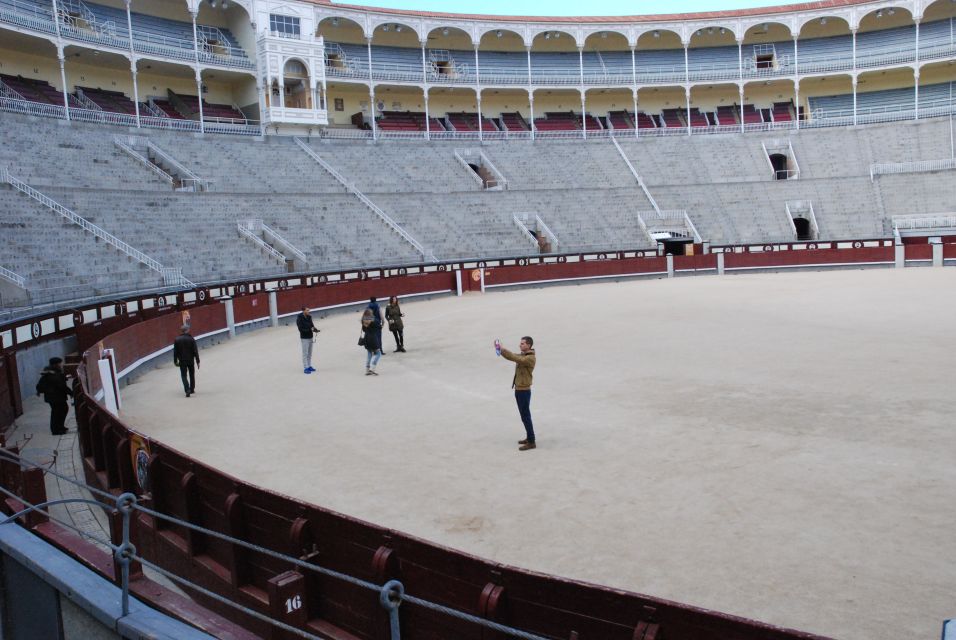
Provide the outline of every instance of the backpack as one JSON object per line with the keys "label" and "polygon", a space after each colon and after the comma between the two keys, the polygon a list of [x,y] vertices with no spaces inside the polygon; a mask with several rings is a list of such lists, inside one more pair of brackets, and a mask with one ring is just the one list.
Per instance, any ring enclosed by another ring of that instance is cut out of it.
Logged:
{"label": "backpack", "polygon": [[46,394],[48,390],[48,385],[49,379],[45,370],[41,375],[36,387],[37,396],[38,395]]}

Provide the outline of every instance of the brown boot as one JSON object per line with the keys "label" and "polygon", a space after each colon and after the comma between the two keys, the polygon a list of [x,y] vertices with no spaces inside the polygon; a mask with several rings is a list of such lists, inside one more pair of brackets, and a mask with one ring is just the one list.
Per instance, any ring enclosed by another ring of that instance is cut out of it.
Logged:
{"label": "brown boot", "polygon": [[533,449],[537,448],[535,442],[528,442],[519,446],[519,451],[524,451]]}
{"label": "brown boot", "polygon": [[520,445],[528,444],[530,440],[526,439],[521,439],[523,440],[519,440],[518,443]]}

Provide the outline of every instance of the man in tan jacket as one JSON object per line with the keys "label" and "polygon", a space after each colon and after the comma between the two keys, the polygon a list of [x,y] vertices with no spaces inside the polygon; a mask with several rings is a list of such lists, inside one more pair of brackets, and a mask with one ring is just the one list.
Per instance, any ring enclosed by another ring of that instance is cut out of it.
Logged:
{"label": "man in tan jacket", "polygon": [[531,390],[533,379],[533,372],[536,362],[535,352],[533,348],[533,339],[529,336],[523,336],[519,344],[520,353],[516,354],[504,348],[500,348],[500,355],[506,359],[516,363],[513,384],[517,406],[526,431],[526,438],[519,442],[519,450],[524,451],[536,448],[535,437],[530,410]]}

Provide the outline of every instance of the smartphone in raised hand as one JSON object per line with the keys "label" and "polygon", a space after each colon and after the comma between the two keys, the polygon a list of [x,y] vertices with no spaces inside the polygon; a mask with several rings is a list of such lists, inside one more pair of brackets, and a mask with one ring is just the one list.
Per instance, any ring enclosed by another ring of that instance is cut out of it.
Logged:
{"label": "smartphone in raised hand", "polygon": [[495,339],[494,344],[497,357],[501,355],[501,344],[499,339]]}

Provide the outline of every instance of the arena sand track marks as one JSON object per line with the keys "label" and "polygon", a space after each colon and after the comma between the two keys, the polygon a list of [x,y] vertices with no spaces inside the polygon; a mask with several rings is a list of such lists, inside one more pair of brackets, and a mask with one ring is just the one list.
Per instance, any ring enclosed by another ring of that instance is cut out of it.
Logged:
{"label": "arena sand track marks", "polygon": [[[956,494],[953,357],[956,347],[956,269],[910,269],[762,274],[593,284],[404,302],[407,354],[393,354],[390,334],[377,379],[364,377],[364,351],[356,346],[358,313],[321,318],[314,376],[301,373],[298,339],[294,327],[263,330],[204,351],[196,396],[186,400],[171,362],[124,390],[125,418],[161,441],[258,485],[488,558],[536,570],[605,584],[848,640],[937,637],[943,619],[956,615],[956,526],[951,497]],[[519,454],[516,443],[523,435],[510,387],[513,367],[493,354],[495,336],[512,349],[524,333],[534,336],[538,353],[532,408],[540,447]]]}

